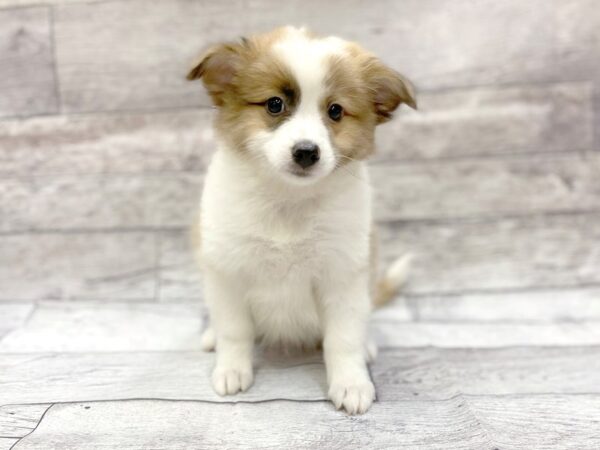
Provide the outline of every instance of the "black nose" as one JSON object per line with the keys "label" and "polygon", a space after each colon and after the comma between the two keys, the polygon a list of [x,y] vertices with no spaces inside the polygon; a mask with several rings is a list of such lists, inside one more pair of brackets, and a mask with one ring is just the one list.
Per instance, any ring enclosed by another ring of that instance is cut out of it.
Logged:
{"label": "black nose", "polygon": [[320,156],[319,147],[312,142],[305,140],[297,143],[293,146],[292,151],[292,155],[295,162],[303,168],[306,168],[313,165],[320,160]]}

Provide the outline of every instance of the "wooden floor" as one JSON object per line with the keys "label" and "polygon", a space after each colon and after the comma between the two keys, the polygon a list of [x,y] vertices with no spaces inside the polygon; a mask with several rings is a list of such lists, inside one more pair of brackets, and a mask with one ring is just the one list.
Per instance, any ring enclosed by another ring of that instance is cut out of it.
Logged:
{"label": "wooden floor", "polygon": [[[181,0],[0,0],[0,449],[52,449],[363,448],[456,449],[600,449],[600,10],[595,0],[414,0],[376,2],[235,0],[228,2]],[[378,399],[366,416],[348,417],[326,401],[325,375],[320,355],[257,354],[255,384],[249,392],[228,399],[215,396],[208,381],[214,355],[199,352],[204,314],[201,285],[190,254],[187,232],[214,143],[207,98],[198,85],[184,82],[186,69],[204,45],[285,23],[303,24],[360,41],[414,81],[419,89],[419,112],[404,110],[378,133],[379,152],[371,167],[384,264],[407,250],[416,255],[410,282],[390,307],[376,311],[370,324],[381,354],[371,368]]]}

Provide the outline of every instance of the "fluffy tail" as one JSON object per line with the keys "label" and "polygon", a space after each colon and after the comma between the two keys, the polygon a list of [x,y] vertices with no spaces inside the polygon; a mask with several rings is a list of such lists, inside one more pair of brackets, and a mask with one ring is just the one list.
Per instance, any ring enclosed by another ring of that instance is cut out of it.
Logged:
{"label": "fluffy tail", "polygon": [[413,258],[412,254],[406,254],[398,259],[388,268],[383,277],[377,283],[373,302],[373,306],[376,308],[382,306],[392,299],[400,288],[407,280],[411,262]]}

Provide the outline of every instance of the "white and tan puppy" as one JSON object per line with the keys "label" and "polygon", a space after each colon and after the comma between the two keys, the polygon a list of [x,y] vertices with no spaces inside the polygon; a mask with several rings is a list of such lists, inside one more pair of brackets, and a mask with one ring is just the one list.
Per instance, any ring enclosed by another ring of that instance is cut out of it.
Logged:
{"label": "white and tan puppy", "polygon": [[215,126],[220,143],[205,180],[199,223],[195,235],[203,271],[205,295],[212,323],[202,336],[205,349],[216,349],[216,365],[212,377],[213,387],[220,396],[247,390],[253,382],[253,349],[255,342],[300,347],[323,345],[330,397],[334,404],[352,414],[366,412],[376,395],[367,367],[367,323],[372,305],[392,296],[404,277],[405,260],[398,261],[377,284],[374,280],[374,256],[371,193],[365,159],[374,152],[375,126],[388,120],[401,102],[416,107],[411,83],[357,45],[334,37],[319,38],[302,29],[286,27],[234,43],[220,44],[210,49],[188,75],[189,79],[201,78],[218,110]]}

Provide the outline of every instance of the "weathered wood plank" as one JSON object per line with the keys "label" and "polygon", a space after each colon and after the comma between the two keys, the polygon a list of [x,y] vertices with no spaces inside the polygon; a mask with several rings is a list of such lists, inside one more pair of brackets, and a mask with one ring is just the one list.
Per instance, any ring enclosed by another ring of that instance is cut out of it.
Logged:
{"label": "weathered wood plank", "polygon": [[193,254],[191,234],[188,230],[171,232],[167,231],[160,232],[159,265],[158,284],[159,282],[158,299],[162,301],[203,299],[200,267]]}
{"label": "weathered wood plank", "polygon": [[[405,72],[425,89],[507,82],[571,79],[553,70],[557,59],[555,35],[568,31],[570,25],[557,20],[556,3],[535,0],[526,4],[517,1],[473,3],[465,0],[453,2],[450,7],[437,0],[402,2],[385,1],[375,12],[368,4],[356,2],[350,7],[342,2],[329,2],[326,7],[315,0],[286,2],[285,7],[274,8],[270,0],[255,0],[247,3],[237,1],[226,6],[203,2],[177,2],[146,4],[139,1],[64,5],[57,6],[56,34],[61,91],[67,110],[72,111],[194,105],[207,102],[199,87],[186,84],[182,77],[189,63],[201,48],[212,42],[231,39],[250,31],[265,30],[284,23],[301,23],[321,32],[330,33],[333,21],[338,24],[337,33],[348,38],[358,40],[396,68]],[[583,14],[591,14],[594,8],[590,4],[579,7]],[[390,43],[401,45],[402,51],[390,51]],[[566,49],[570,49],[575,45],[565,42]],[[126,16],[128,21],[114,20]]]}
{"label": "weathered wood plank", "polygon": [[502,449],[519,449],[534,448],[542,450],[570,449],[596,449],[600,447],[600,435],[597,430],[600,419],[600,395],[561,396],[555,395],[543,395],[541,396],[493,397],[477,397],[468,399],[468,403],[483,427],[491,436],[493,441]]}
{"label": "weathered wood plank", "polygon": [[481,159],[448,162],[444,161],[415,164],[395,164],[375,165],[371,167],[371,174],[376,193],[375,200],[375,215],[378,220],[405,220],[431,218],[443,218],[504,215],[579,210],[600,210],[600,158],[595,153],[578,155],[540,156],[506,159]]}
{"label": "weathered wood plank", "polygon": [[576,288],[566,289],[512,292],[491,292],[483,294],[426,295],[410,296],[402,294],[387,307],[376,310],[372,316],[376,319],[384,319],[402,321],[408,320],[450,322],[553,322],[600,321],[600,288]]}
{"label": "weathered wood plank", "polygon": [[0,402],[13,404],[45,401],[52,402],[153,398],[179,400],[183,399],[216,402],[242,401],[247,402],[281,399],[314,401],[327,399],[326,374],[319,354],[285,356],[260,354],[256,360],[255,382],[250,390],[235,397],[220,397],[213,391],[210,381],[211,372],[214,365],[214,354],[199,351],[187,352],[154,352],[106,352],[2,354],[0,379],[4,387],[0,393]]}
{"label": "weathered wood plank", "polygon": [[97,299],[150,300],[155,298],[156,281],[155,276],[156,246],[155,237],[152,233],[133,232],[129,233],[62,233],[13,235],[2,236],[0,240],[0,299],[13,301],[47,299]]}
{"label": "weathered wood plank", "polygon": [[587,82],[547,85],[532,85],[460,89],[446,92],[424,93],[418,95],[419,111],[401,109],[396,118],[377,129],[377,160],[395,160],[505,154],[535,152],[577,151],[588,150],[593,147],[593,85]]}
{"label": "weathered wood plank", "polygon": [[34,305],[29,303],[0,303],[0,341],[3,336],[12,330],[21,326],[22,324],[33,310]]}
{"label": "weathered wood plank", "polygon": [[378,343],[385,347],[412,347],[433,346],[447,348],[493,348],[524,345],[529,346],[569,346],[600,345],[600,328],[597,322],[563,323],[550,324],[486,323],[440,323],[422,322],[414,323],[377,320],[371,327]]}
{"label": "weathered wood plank", "polygon": [[8,405],[0,406],[0,436],[10,438],[21,438],[32,432],[39,422],[42,416],[50,406],[49,404],[33,404],[31,405]]}
{"label": "weathered wood plank", "polygon": [[[592,140],[589,84],[573,83],[553,86],[463,90],[455,92],[424,95],[419,113],[405,113],[379,130],[378,143],[380,159],[412,159],[474,155],[491,155],[512,152],[581,151],[593,148]],[[30,118],[26,120],[0,121],[0,174],[11,177],[49,174],[152,173],[170,171],[200,171],[205,169],[215,146],[211,122],[212,110],[201,109],[150,113],[122,113]]]}
{"label": "weathered wood plank", "polygon": [[0,10],[0,117],[7,116],[25,116],[39,114],[52,113],[58,111],[58,100],[56,95],[51,37],[49,9],[45,7],[35,7],[10,10]]}
{"label": "weathered wood plank", "polygon": [[[249,391],[233,398],[221,398],[214,393],[209,382],[214,355],[198,352],[133,352],[129,353],[62,353],[4,354],[0,379],[5,387],[0,397],[2,403],[57,402],[151,398],[226,402],[237,401],[252,402],[279,399],[314,401],[326,399],[325,373],[320,355],[294,356],[261,355],[257,358],[255,383]],[[598,347],[576,348],[530,348],[443,350],[431,348],[383,349],[371,370],[380,401],[445,400],[461,394],[478,395],[497,395],[558,393],[569,394],[598,393],[597,373],[600,352]],[[287,380],[282,384],[282,374]]]}
{"label": "weathered wood plank", "polygon": [[10,438],[6,438],[0,437],[0,450],[11,450],[18,441],[20,439]]}
{"label": "weathered wood plank", "polygon": [[[238,404],[211,404],[188,402],[130,401],[126,402],[82,403],[53,406],[35,432],[22,440],[14,449],[61,448],[109,448],[132,449],[155,448],[195,448],[201,443],[202,448],[321,448],[335,449],[364,448],[382,449],[393,448],[438,448],[473,449],[492,448],[485,432],[463,402],[458,399],[438,402],[375,403],[367,415],[352,417],[336,411],[329,402],[305,403],[278,401],[258,405]],[[228,423],[227,432],[223,434],[223,423]]]}
{"label": "weathered wood plank", "polygon": [[200,171],[205,169],[214,149],[214,139],[211,125],[212,111],[205,109],[147,113],[124,113],[38,117],[25,120],[12,120],[0,121],[0,175],[7,177],[38,175],[120,173],[160,173],[174,171]]}
{"label": "weathered wood plank", "polygon": [[500,349],[451,349],[429,348],[382,349],[376,361],[371,367],[372,376],[376,383],[378,398],[382,401],[403,401],[415,397],[422,399],[444,399],[461,394],[470,395],[563,394],[600,394],[600,387],[597,382],[600,365],[600,346],[582,347],[515,347]]}
{"label": "weathered wood plank", "polygon": [[[600,284],[600,243],[595,224],[600,218],[597,214],[509,218],[486,221],[379,223],[383,267],[404,253],[410,252],[415,255],[408,283],[401,293],[415,300],[400,301],[398,314],[405,318],[413,316],[405,309],[410,305],[412,309],[419,308],[421,297],[423,318],[427,320],[469,320],[469,314],[475,320],[520,320],[542,321],[594,319],[598,317],[597,302],[597,290],[577,289],[581,283]],[[160,277],[165,283],[160,299],[181,299],[201,297],[197,271],[186,231],[166,233],[161,237],[164,241],[160,264]],[[494,305],[486,313],[484,305]],[[507,289],[524,291],[505,293]],[[439,305],[441,314],[436,315],[435,310]],[[459,301],[457,312],[451,312]]]}
{"label": "weathered wood plank", "polygon": [[98,175],[85,177],[78,175],[21,179],[5,179],[0,187],[0,197],[2,201],[0,209],[0,231],[20,231],[64,229],[96,229],[183,226],[190,224],[200,197],[202,181],[202,175],[185,173],[171,174],[163,174],[135,176],[125,174],[109,176]]}
{"label": "weathered wood plank", "polygon": [[196,2],[177,0],[169,3],[136,1],[59,5],[55,9],[55,35],[57,46],[57,67],[61,82],[61,97],[66,112],[150,108],[182,107],[208,103],[200,85],[186,81],[185,76],[191,64],[208,44],[216,41],[235,38],[240,35],[248,16],[241,15],[241,0],[228,2],[227,6],[206,1]]}
{"label": "weathered wood plank", "polygon": [[[375,214],[377,220],[410,220],[490,216],[552,212],[600,210],[600,156],[591,153],[547,156],[532,156],[509,159],[502,158],[378,165],[371,167],[373,183],[376,189]],[[63,228],[160,227],[176,227],[189,226],[196,211],[201,189],[203,176],[198,173],[164,173],[138,175],[122,174],[86,176],[72,175],[9,178],[4,180],[1,188],[0,229],[4,231]]]}
{"label": "weathered wood plank", "polygon": [[598,214],[566,215],[508,218],[485,221],[474,221],[388,224],[380,227],[381,253],[387,263],[408,251],[415,254],[409,281],[403,292],[410,294],[468,293],[468,291],[536,288],[551,287],[575,287],[581,284],[598,284],[600,280],[600,237],[596,224],[600,219]]}
{"label": "weathered wood plank", "polygon": [[174,350],[200,350],[200,333],[202,329],[202,316],[201,307],[196,303],[180,304],[77,302],[59,302],[41,302],[26,324],[8,335],[0,343],[0,352],[19,352],[136,351],[153,350],[157,351]]}

